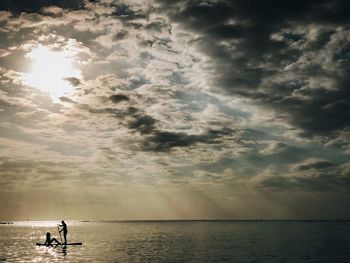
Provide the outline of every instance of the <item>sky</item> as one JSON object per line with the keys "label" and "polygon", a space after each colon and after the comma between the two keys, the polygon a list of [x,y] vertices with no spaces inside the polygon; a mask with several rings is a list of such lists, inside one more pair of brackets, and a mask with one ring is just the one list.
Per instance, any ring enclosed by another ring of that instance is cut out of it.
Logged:
{"label": "sky", "polygon": [[265,1],[251,0],[123,0],[39,0],[35,1],[1,0],[0,8],[0,220],[117,219],[350,219],[350,185],[350,2],[346,0],[269,0]]}

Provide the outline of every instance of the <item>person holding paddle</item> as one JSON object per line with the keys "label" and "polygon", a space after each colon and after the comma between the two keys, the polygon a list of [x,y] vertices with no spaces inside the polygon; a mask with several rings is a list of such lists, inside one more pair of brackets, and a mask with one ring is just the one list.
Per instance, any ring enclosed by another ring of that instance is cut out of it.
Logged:
{"label": "person holding paddle", "polygon": [[68,233],[67,228],[67,226],[65,222],[64,221],[63,219],[61,222],[63,224],[58,226],[63,228],[60,230],[59,229],[59,233],[63,232],[64,239],[64,243],[62,244],[66,245],[67,243],[67,231]]}

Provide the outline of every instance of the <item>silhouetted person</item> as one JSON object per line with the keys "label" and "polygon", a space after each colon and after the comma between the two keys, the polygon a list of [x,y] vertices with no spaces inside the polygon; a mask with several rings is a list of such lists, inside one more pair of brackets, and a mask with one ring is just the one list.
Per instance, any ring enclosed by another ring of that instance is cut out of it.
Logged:
{"label": "silhouetted person", "polygon": [[51,240],[51,235],[48,231],[46,234],[46,239],[44,245],[47,246],[52,246],[54,241],[56,244],[57,245],[61,245],[61,244],[56,238],[52,238]]}
{"label": "silhouetted person", "polygon": [[64,245],[68,244],[67,243],[67,231],[68,233],[67,228],[67,226],[65,222],[64,221],[64,220],[61,221],[62,225],[58,225],[63,228],[58,232],[63,232],[64,240]]}

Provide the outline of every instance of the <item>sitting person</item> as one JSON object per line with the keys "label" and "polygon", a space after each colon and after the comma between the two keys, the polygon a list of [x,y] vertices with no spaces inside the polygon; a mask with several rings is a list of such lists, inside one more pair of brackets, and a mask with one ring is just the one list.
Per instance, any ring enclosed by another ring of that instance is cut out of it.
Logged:
{"label": "sitting person", "polygon": [[52,238],[51,240],[51,235],[48,231],[46,234],[46,239],[44,245],[47,246],[52,246],[54,241],[56,244],[57,245],[61,245],[61,244],[56,238]]}

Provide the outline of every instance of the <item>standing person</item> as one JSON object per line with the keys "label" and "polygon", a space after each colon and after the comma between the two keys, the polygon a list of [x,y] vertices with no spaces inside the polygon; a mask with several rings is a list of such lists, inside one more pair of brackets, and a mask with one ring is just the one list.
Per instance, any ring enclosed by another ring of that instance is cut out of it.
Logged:
{"label": "standing person", "polygon": [[64,240],[64,245],[67,245],[67,231],[68,233],[67,228],[67,226],[65,222],[64,221],[63,219],[62,222],[61,220],[62,225],[58,225],[63,228],[58,232],[63,232]]}

